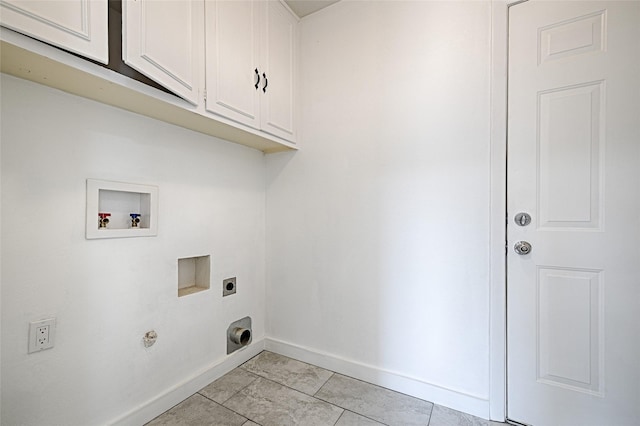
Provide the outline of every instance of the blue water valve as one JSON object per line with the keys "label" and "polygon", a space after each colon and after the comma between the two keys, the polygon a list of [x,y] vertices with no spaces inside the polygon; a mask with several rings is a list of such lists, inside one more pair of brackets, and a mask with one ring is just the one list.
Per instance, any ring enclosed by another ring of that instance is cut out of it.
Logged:
{"label": "blue water valve", "polygon": [[141,215],[137,213],[130,213],[131,221],[131,227],[134,228],[138,228],[140,221],[140,217]]}

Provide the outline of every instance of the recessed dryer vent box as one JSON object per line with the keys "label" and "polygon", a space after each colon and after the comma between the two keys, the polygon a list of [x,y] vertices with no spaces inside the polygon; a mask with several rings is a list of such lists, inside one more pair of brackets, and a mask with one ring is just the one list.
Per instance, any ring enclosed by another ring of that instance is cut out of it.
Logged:
{"label": "recessed dryer vent box", "polygon": [[178,296],[180,297],[206,290],[210,288],[210,255],[178,259]]}
{"label": "recessed dryer vent box", "polygon": [[[148,185],[87,179],[86,239],[91,239],[157,236],[158,187]],[[106,223],[101,223],[101,215],[107,219]],[[134,217],[138,219],[134,227],[133,222]]]}

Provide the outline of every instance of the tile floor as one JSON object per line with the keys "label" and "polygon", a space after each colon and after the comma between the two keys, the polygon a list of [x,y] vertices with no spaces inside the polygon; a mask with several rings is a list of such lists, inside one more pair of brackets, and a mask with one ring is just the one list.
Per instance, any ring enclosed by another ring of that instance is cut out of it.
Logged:
{"label": "tile floor", "polygon": [[308,425],[329,426],[421,425],[428,426],[497,426],[503,424],[488,421],[342,375],[264,350],[258,355],[201,390],[147,424],[151,426],[167,425],[266,426]]}

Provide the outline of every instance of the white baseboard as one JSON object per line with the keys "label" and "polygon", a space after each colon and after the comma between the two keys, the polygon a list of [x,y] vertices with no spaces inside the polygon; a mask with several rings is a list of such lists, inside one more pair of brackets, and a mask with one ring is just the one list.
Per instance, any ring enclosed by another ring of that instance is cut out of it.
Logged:
{"label": "white baseboard", "polygon": [[212,363],[171,388],[165,390],[150,400],[138,406],[108,424],[120,426],[140,426],[151,420],[176,405],[212,382],[250,359],[264,350],[265,346],[265,340],[253,341],[249,346]]}
{"label": "white baseboard", "polygon": [[317,350],[266,337],[265,342],[265,349],[295,359],[396,391],[425,400],[485,419],[489,418],[490,407],[489,399],[425,382],[415,378],[405,376],[399,373],[382,369],[378,367],[343,358]]}

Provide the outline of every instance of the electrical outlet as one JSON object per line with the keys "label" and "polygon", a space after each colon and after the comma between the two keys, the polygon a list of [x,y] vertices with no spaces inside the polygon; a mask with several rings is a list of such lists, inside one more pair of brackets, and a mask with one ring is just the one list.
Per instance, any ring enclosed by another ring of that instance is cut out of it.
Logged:
{"label": "electrical outlet", "polygon": [[32,322],[30,322],[29,333],[29,338],[28,353],[32,353],[51,348],[54,346],[55,326],[56,321],[55,318]]}
{"label": "electrical outlet", "polygon": [[36,328],[36,345],[38,348],[42,348],[48,345],[50,340],[49,339],[49,325],[44,325]]}
{"label": "electrical outlet", "polygon": [[231,277],[233,278],[228,278],[223,280],[223,297],[226,296],[237,293],[236,292],[236,277]]}

